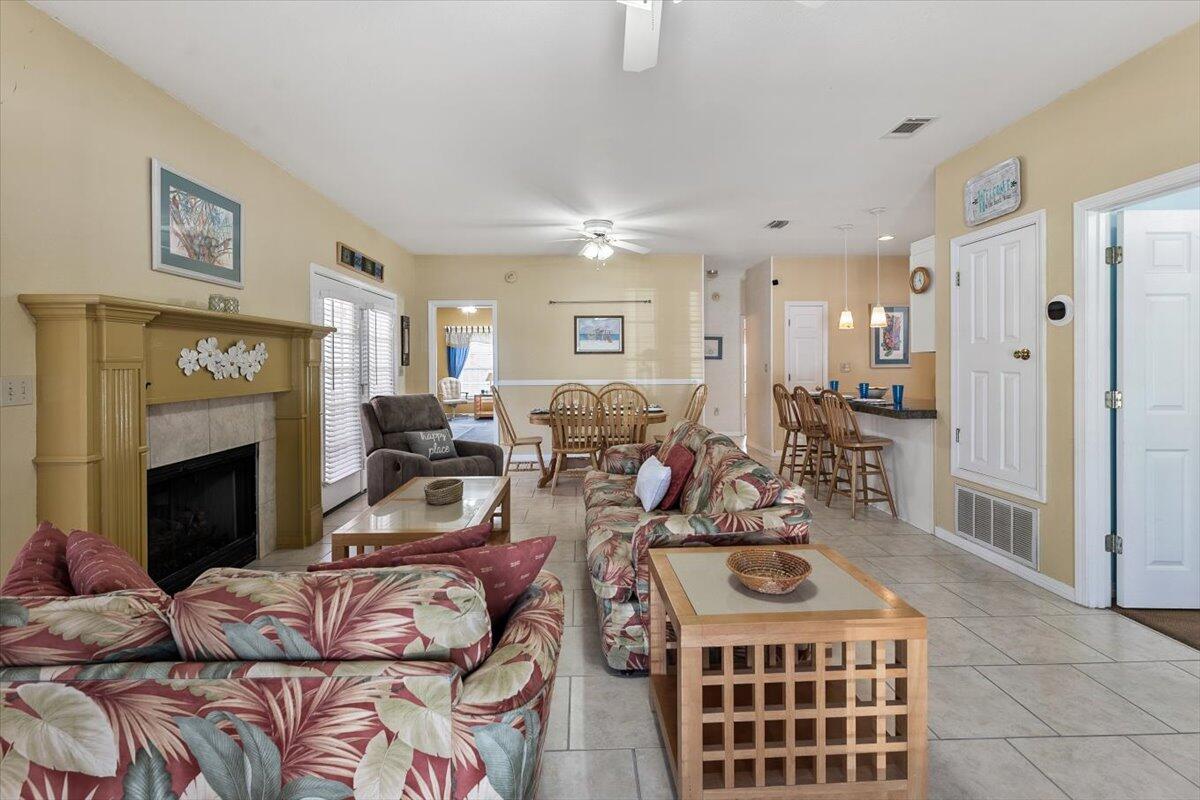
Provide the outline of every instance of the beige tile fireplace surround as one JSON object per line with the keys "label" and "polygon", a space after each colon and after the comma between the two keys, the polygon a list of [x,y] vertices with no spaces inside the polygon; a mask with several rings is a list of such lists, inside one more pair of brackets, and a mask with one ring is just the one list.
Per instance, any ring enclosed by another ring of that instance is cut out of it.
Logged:
{"label": "beige tile fireplace surround", "polygon": [[[322,536],[320,493],[320,342],[331,329],[304,323],[222,313],[112,296],[38,294],[17,298],[36,321],[37,396],[37,515],[65,528],[80,527],[106,535],[145,565],[147,549],[147,468],[259,441],[259,513],[266,523],[258,541],[260,555],[276,547],[307,547]],[[179,366],[180,352],[212,336],[223,351],[242,339],[249,348],[262,342],[269,356],[251,382],[240,376],[218,380],[204,368],[187,376]]]}

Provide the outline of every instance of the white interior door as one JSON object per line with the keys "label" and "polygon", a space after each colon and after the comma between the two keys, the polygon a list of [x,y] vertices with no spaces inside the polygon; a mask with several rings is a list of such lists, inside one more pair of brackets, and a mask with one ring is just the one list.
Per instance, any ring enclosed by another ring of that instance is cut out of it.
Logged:
{"label": "white interior door", "polygon": [[365,463],[359,405],[374,396],[396,393],[397,348],[396,299],[344,280],[314,273],[312,277],[312,318],[315,323],[337,328],[322,341],[322,507],[327,511],[365,490]]}
{"label": "white interior door", "polygon": [[1117,560],[1118,604],[1127,608],[1200,608],[1200,211],[1158,210],[1127,210],[1122,213],[1124,258],[1118,293],[1118,374],[1125,405],[1117,414],[1119,430],[1118,467],[1118,530],[1124,550]]}
{"label": "white interior door", "polygon": [[1038,223],[1032,223],[955,247],[954,321],[952,336],[952,399],[955,424],[954,475],[1024,497],[1043,502],[1042,339],[1041,294],[1042,274]]}
{"label": "white interior door", "polygon": [[790,388],[800,385],[810,388],[823,387],[827,380],[827,341],[826,308],[825,303],[787,302],[785,306],[786,330],[785,364],[786,368],[785,384]]}

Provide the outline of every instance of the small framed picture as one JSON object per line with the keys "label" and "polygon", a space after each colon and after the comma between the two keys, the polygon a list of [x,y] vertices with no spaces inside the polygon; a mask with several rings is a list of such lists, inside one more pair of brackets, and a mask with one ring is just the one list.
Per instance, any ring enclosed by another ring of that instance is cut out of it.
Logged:
{"label": "small framed picture", "polygon": [[574,316],[574,354],[624,354],[624,316]]}
{"label": "small framed picture", "polygon": [[243,288],[242,242],[243,238],[243,216],[241,202],[176,171],[155,159],[151,159],[152,269],[181,276],[237,288]]}
{"label": "small framed picture", "polygon": [[704,356],[705,360],[723,360],[723,336],[715,335],[713,336],[704,336]]}
{"label": "small framed picture", "polygon": [[401,366],[410,366],[410,317],[403,314],[400,318],[400,330],[401,334],[400,359]]}
{"label": "small framed picture", "polygon": [[870,328],[871,353],[870,362],[872,368],[885,367],[910,367],[909,336],[909,306],[884,306],[887,324],[884,328]]}

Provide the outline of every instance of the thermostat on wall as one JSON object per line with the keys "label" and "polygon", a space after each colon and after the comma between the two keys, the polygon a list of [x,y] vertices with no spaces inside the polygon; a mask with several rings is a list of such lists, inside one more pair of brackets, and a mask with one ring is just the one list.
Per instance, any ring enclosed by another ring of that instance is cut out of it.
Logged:
{"label": "thermostat on wall", "polygon": [[1057,326],[1063,326],[1071,323],[1073,319],[1073,301],[1069,296],[1063,295],[1057,295],[1048,302],[1046,310],[1047,317],[1050,323]]}

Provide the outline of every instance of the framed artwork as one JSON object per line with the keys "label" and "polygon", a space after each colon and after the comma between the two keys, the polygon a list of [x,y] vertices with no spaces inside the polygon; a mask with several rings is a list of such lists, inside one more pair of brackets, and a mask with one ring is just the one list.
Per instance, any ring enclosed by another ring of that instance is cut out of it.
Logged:
{"label": "framed artwork", "polygon": [[403,314],[400,318],[400,330],[401,334],[400,341],[400,360],[401,366],[410,366],[410,317]]}
{"label": "framed artwork", "polygon": [[871,351],[870,362],[872,368],[885,367],[910,367],[910,355],[909,330],[910,306],[885,306],[887,325],[883,328],[870,328]]}
{"label": "framed artwork", "polygon": [[574,354],[624,354],[624,316],[574,316]]}
{"label": "framed artwork", "polygon": [[243,239],[243,209],[239,201],[174,170],[155,159],[151,159],[152,269],[194,279],[239,288],[243,287],[242,243]]}
{"label": "framed artwork", "polygon": [[336,249],[336,255],[338,264],[366,275],[380,281],[384,279],[384,265],[341,242],[337,242]]}
{"label": "framed artwork", "polygon": [[723,336],[715,335],[713,336],[704,336],[704,358],[707,360],[723,360]]}

